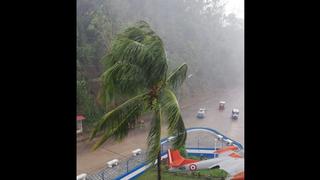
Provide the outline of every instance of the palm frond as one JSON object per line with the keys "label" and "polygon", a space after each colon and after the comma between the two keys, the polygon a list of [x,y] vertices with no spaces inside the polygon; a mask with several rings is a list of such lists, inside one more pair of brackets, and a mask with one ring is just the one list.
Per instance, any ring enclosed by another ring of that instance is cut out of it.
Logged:
{"label": "palm frond", "polygon": [[147,87],[151,87],[158,83],[161,80],[165,79],[167,71],[167,61],[163,43],[160,37],[152,30],[146,22],[140,21],[135,26],[127,28],[125,31],[117,35],[115,39],[112,42],[111,49],[108,55],[104,56],[103,61],[106,67],[109,68],[120,62],[133,64],[140,67],[142,70],[141,74],[145,77],[148,77],[146,83],[147,83]]}
{"label": "palm frond", "polygon": [[102,74],[101,78],[102,86],[100,94],[100,101],[104,103],[104,105],[109,104],[115,101],[121,101],[122,97],[126,96],[130,97],[135,95],[144,90],[145,86],[145,78],[142,73],[142,69],[140,67],[133,64],[121,62],[118,62],[115,64],[104,73]]}
{"label": "palm frond", "polygon": [[134,26],[127,28],[124,32],[119,35],[120,37],[124,37],[130,39],[134,41],[141,42],[143,41],[146,34],[143,29],[142,30],[139,26],[135,25],[137,26]]}
{"label": "palm frond", "polygon": [[104,64],[106,68],[108,68],[112,66],[117,62],[121,61],[128,62],[135,62],[138,55],[142,49],[144,45],[140,42],[144,40],[146,34],[147,33],[142,30],[137,27],[133,26],[128,28],[124,31],[121,33],[117,34],[115,38],[112,41],[110,50],[107,55],[103,56],[102,61]]}
{"label": "palm frond", "polygon": [[107,69],[113,66],[117,61],[116,57],[115,59],[114,57],[111,52],[105,55],[101,58],[101,62],[104,66],[106,69]]}
{"label": "palm frond", "polygon": [[152,37],[157,37],[155,33],[152,31],[148,25],[140,22],[133,26],[126,29],[122,32],[118,34],[112,42],[111,46],[111,50],[108,55],[104,56],[103,61],[107,64],[111,65],[115,64],[115,62],[123,61],[132,63],[137,62],[137,55],[140,54],[143,49],[143,47],[149,43],[153,43],[153,41],[150,42],[149,40],[154,38]]}
{"label": "palm frond", "polygon": [[147,140],[148,142],[147,163],[148,162],[150,162],[156,160],[159,152],[160,152],[161,148],[160,140],[161,136],[161,122],[162,116],[161,109],[159,108],[156,110],[155,111],[151,121],[151,128],[149,132]]}
{"label": "palm frond", "polygon": [[174,70],[168,77],[167,79],[167,83],[171,89],[175,90],[180,87],[183,83],[185,81],[188,68],[186,64],[185,63],[183,64],[179,67]]}
{"label": "palm frond", "polygon": [[184,145],[187,136],[184,123],[182,118],[180,109],[179,104],[175,95],[169,88],[165,88],[163,92],[162,97],[160,103],[168,122],[168,133],[170,136],[174,136],[176,137],[173,142],[173,148],[177,149]]}
{"label": "palm frond", "polygon": [[96,149],[99,147],[107,140],[111,137],[113,137],[119,140],[120,140],[127,136],[128,132],[128,123],[132,123],[140,116],[143,111],[144,113],[145,105],[145,100],[147,97],[147,93],[143,93],[128,100],[119,106],[104,115],[94,129],[94,130],[91,135],[90,140],[91,140],[95,137],[97,132],[101,131],[102,129],[106,128],[106,129],[102,138],[95,144],[94,149]]}
{"label": "palm frond", "polygon": [[145,40],[146,47],[145,47],[143,52],[139,57],[139,63],[144,66],[145,75],[148,77],[147,82],[148,87],[151,87],[164,79],[165,79],[168,67],[167,65],[167,61],[165,51],[163,47],[163,44],[161,40],[158,36],[153,36],[155,37],[149,37],[151,38]]}

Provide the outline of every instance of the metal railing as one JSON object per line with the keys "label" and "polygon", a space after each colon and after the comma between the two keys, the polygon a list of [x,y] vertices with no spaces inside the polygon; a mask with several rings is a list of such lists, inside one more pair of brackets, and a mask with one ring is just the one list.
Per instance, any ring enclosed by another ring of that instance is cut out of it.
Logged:
{"label": "metal railing", "polygon": [[[239,143],[223,135],[217,131],[209,128],[187,128],[188,136],[186,142],[186,147],[192,149],[218,149],[228,145],[224,140],[229,139],[242,150],[243,146]],[[98,172],[91,174],[87,175],[87,180],[107,180],[120,179],[129,173],[146,165],[145,163],[146,157],[146,152],[142,151],[140,155],[134,156],[127,156],[119,160],[118,165],[111,168],[106,166]],[[167,139],[169,138],[165,138],[161,140],[161,154],[165,154],[171,146],[171,142]],[[222,140],[217,140],[216,135],[224,136]],[[196,134],[188,132],[194,132],[197,131]]]}

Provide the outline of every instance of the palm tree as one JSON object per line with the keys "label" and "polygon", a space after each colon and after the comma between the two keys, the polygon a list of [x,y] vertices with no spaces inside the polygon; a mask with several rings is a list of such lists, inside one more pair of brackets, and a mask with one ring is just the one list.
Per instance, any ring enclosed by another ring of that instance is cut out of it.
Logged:
{"label": "palm tree", "polygon": [[186,138],[186,132],[179,105],[175,93],[178,87],[180,87],[186,77],[187,69],[187,65],[183,64],[171,73],[167,75],[167,59],[162,40],[150,28],[146,22],[140,21],[133,26],[128,28],[124,31],[116,36],[112,43],[111,49],[109,54],[103,58],[107,70],[101,75],[102,87],[99,98],[104,104],[108,108],[108,112],[104,115],[95,127],[90,139],[95,137],[97,132],[104,130],[102,137],[92,148],[97,149],[107,140],[112,137],[117,140],[121,140],[127,136],[129,131],[128,124],[135,123],[137,118],[146,113],[152,113],[151,126],[148,136],[148,142],[147,161],[151,162],[157,159],[158,169],[158,179],[161,179],[160,169],[161,147],[160,143],[161,131],[161,122],[167,121],[168,125],[168,135],[177,137],[173,141],[173,148],[179,148],[184,145]]}

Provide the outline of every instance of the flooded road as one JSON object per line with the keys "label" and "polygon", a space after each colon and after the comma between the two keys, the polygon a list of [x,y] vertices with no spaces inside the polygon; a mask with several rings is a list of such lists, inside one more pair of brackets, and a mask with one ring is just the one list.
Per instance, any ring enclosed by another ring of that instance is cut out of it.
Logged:
{"label": "flooded road", "polygon": [[[230,90],[218,90],[208,93],[200,94],[192,98],[185,99],[180,102],[181,109],[186,128],[195,127],[207,127],[212,128],[233,139],[239,142],[244,146],[244,88],[237,88]],[[131,131],[126,139],[120,143],[109,141],[105,143],[102,147],[95,151],[92,151],[91,148],[95,142],[90,142],[86,141],[77,143],[77,174],[84,173],[91,173],[97,171],[105,166],[106,162],[115,158],[120,159],[130,156],[132,150],[139,148],[144,149],[146,148],[147,137],[149,130],[147,123],[146,127],[141,129],[137,128]],[[240,116],[238,120],[231,120],[231,112],[234,107],[240,110]],[[195,118],[199,108],[207,108],[206,114],[204,119]],[[219,111],[219,101],[226,101],[225,108],[223,111]],[[167,137],[166,132],[166,127],[163,125],[162,132],[162,138]]]}
{"label": "flooded road", "polygon": [[[207,127],[215,129],[229,137],[239,142],[244,145],[244,88],[238,88],[233,90],[225,91],[220,91],[218,90],[213,92],[208,95],[208,98],[203,98],[202,100],[198,101],[189,102],[186,108],[182,104],[182,113],[186,128],[195,127]],[[231,120],[231,112],[233,108],[239,109],[240,115],[238,120]],[[205,108],[206,110],[205,118],[199,119],[195,116],[200,108]],[[225,108],[223,111],[219,111],[219,101],[226,101]]]}

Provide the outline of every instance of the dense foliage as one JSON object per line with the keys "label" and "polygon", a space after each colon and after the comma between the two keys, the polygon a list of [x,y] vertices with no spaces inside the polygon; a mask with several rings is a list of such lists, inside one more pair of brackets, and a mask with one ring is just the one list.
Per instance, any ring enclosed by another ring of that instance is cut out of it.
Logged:
{"label": "dense foliage", "polygon": [[139,117],[143,114],[150,113],[153,115],[151,119],[151,128],[148,137],[148,154],[149,160],[155,160],[160,154],[161,122],[167,122],[168,126],[168,134],[176,137],[173,141],[173,148],[179,148],[185,143],[186,137],[186,133],[179,106],[177,99],[174,93],[182,84],[186,78],[187,70],[187,65],[183,64],[170,73],[168,71],[167,58],[163,43],[161,39],[150,27],[145,21],[139,21],[134,26],[126,28],[123,32],[119,33],[113,41],[111,49],[103,60],[107,70],[101,75],[101,89],[99,98],[107,111],[96,126],[91,137],[94,137],[98,131],[104,130],[103,135],[95,147],[96,148],[102,145],[105,141],[111,137],[121,140],[128,135],[130,124],[134,124]]}
{"label": "dense foliage", "polygon": [[184,145],[186,138],[186,132],[180,109],[179,104],[174,92],[181,86],[186,78],[187,72],[187,65],[183,64],[168,74],[167,55],[161,38],[150,28],[149,24],[144,21],[139,21],[133,26],[127,28],[121,32],[112,40],[110,50],[103,59],[105,66],[105,70],[100,79],[101,84],[101,88],[99,96],[100,101],[106,108],[106,114],[99,120],[92,133],[91,140],[96,136],[97,132],[104,132],[99,141],[95,144],[94,149],[96,149],[109,139],[113,138],[117,140],[121,140],[128,136],[129,128],[144,114],[152,114],[151,120],[151,125],[147,141],[148,149],[147,156],[148,161],[151,162],[158,158],[158,179],[161,179],[160,167],[161,155],[161,146],[160,142],[161,134],[161,124],[167,123],[168,134],[175,137],[172,145],[174,149],[179,148]]}
{"label": "dense foliage", "polygon": [[[221,169],[214,169],[200,170],[193,172],[170,172],[166,169],[169,169],[163,165],[164,172],[163,170],[162,175],[163,180],[196,180],[194,179],[201,180],[209,180],[207,179],[214,180],[224,180],[228,177],[228,173],[225,171]],[[156,179],[157,175],[157,173],[156,169],[152,167],[153,168],[148,169],[148,170],[136,179],[140,180],[151,180]]]}
{"label": "dense foliage", "polygon": [[[188,72],[193,75],[182,88],[186,95],[208,91],[213,88],[230,88],[242,85],[243,81],[243,20],[237,18],[232,14],[226,16],[224,13],[224,7],[219,0],[131,0],[77,0],[77,75],[78,81],[86,81],[86,92],[79,90],[78,97],[78,113],[94,112],[93,108],[97,105],[96,98],[98,94],[99,84],[97,79],[102,73],[104,66],[101,62],[105,53],[110,51],[111,41],[120,30],[125,28],[140,20],[148,22],[161,38],[165,46],[167,55],[169,71],[183,63],[187,63],[189,67]],[[82,99],[89,95],[89,100]],[[85,105],[85,103],[91,103],[96,105]]]}

